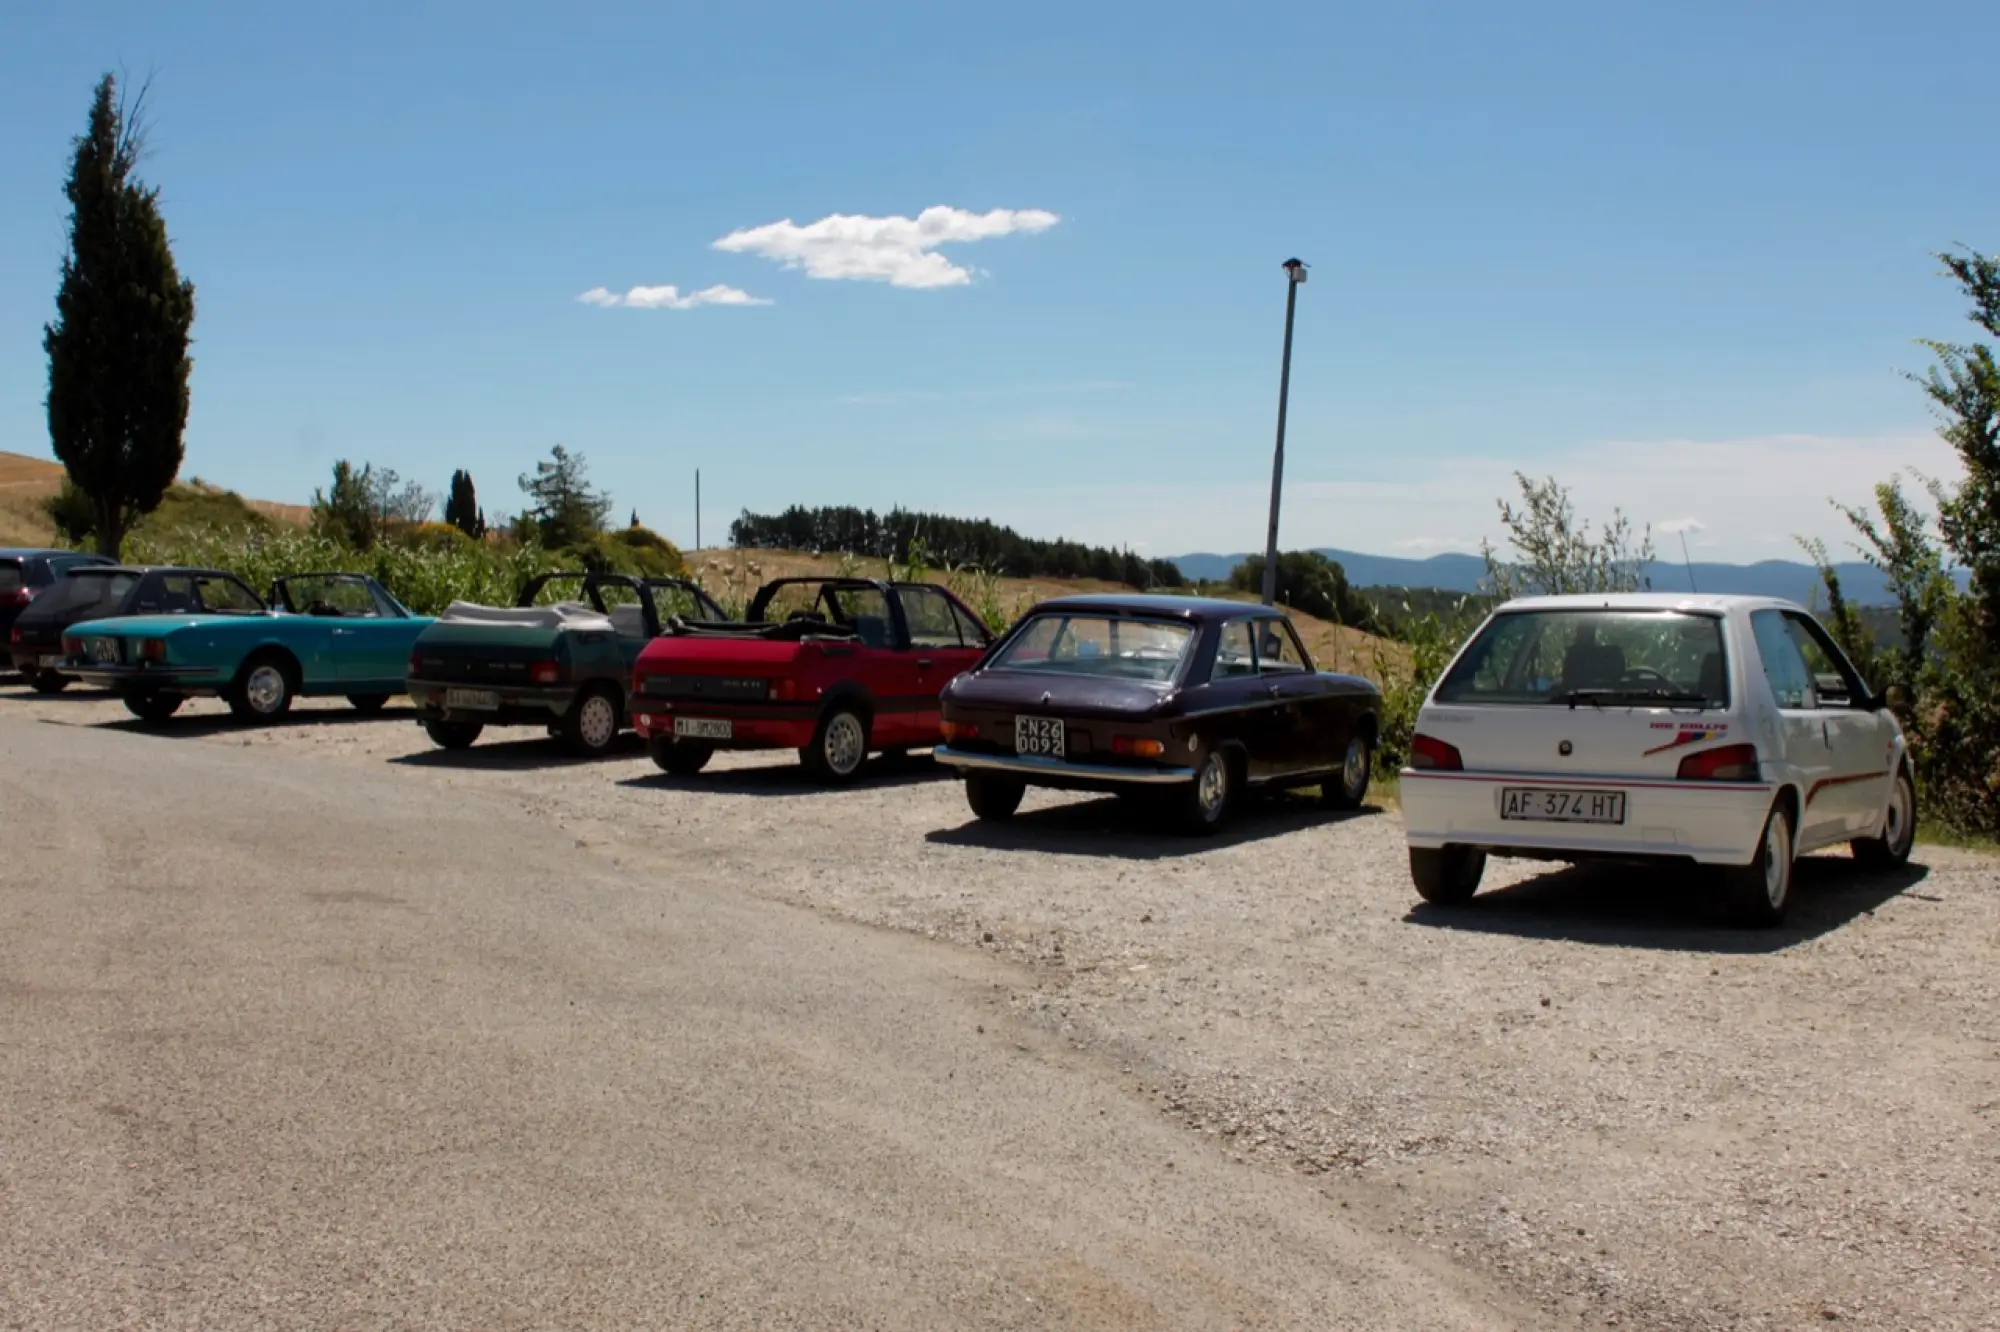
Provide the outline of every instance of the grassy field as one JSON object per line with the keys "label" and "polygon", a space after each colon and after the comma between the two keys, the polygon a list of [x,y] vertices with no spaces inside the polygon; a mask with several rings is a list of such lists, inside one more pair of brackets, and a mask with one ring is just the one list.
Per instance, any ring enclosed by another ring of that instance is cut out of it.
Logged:
{"label": "grassy field", "polygon": [[[64,472],[60,463],[50,460],[0,451],[0,546],[41,546],[54,540],[54,530],[42,507],[43,501],[59,491]],[[256,500],[244,500],[246,507],[276,522],[303,526],[311,514],[307,506]],[[221,495],[228,493],[193,478],[184,483],[186,490]]]}

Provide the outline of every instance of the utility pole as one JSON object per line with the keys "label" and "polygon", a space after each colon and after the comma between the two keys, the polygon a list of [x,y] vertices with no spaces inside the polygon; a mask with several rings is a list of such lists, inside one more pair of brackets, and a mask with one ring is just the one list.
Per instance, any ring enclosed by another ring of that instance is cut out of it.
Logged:
{"label": "utility pole", "polygon": [[1265,605],[1273,605],[1276,596],[1278,561],[1278,533],[1290,367],[1297,290],[1306,280],[1307,265],[1293,257],[1282,265],[1288,276],[1280,390],[1265,561],[1262,585],[1262,600]]}
{"label": "utility pole", "polygon": [[701,549],[701,502],[700,471],[697,467],[695,471],[695,549]]}

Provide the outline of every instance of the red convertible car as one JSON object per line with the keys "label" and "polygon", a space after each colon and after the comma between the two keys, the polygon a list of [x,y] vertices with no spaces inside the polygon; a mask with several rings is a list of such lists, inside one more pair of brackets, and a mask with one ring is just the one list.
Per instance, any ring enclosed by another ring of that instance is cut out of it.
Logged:
{"label": "red convertible car", "polygon": [[683,777],[701,771],[717,749],[795,749],[806,769],[825,782],[851,781],[870,752],[928,748],[940,742],[940,690],[981,657],[992,637],[979,618],[942,586],[848,578],[781,578],[760,588],[741,623],[673,621],[638,657],[628,707],[635,727],[660,768]]}

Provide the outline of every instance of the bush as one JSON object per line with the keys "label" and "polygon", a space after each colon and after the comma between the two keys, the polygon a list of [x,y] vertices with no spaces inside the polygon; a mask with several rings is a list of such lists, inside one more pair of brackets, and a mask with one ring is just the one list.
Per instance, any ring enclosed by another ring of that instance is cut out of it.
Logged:
{"label": "bush", "polygon": [[[1323,619],[1361,629],[1375,629],[1373,605],[1350,588],[1342,565],[1315,551],[1292,551],[1279,553],[1276,597],[1283,605]],[[1235,590],[1261,593],[1265,564],[1263,555],[1253,555],[1231,572],[1230,584]]]}

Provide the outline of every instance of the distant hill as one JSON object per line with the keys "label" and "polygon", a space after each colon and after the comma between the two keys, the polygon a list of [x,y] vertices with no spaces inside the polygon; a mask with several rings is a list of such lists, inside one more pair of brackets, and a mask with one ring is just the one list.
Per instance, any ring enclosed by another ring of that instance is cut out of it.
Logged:
{"label": "distant hill", "polygon": [[[1349,584],[1358,588],[1385,587],[1433,588],[1462,593],[1477,591],[1486,569],[1479,556],[1458,553],[1442,554],[1423,559],[1386,557],[1324,547],[1319,552],[1343,565]],[[1748,564],[1694,562],[1691,571],[1695,590],[1707,593],[1778,596],[1808,603],[1820,587],[1817,570],[1801,561],[1771,560]],[[1856,604],[1886,604],[1893,600],[1879,571],[1859,561],[1836,564],[1844,593]],[[1172,557],[1172,561],[1189,579],[1222,580],[1247,556],[1197,553]],[[1663,591],[1687,590],[1690,585],[1690,568],[1676,561],[1655,560],[1647,569],[1652,588]]]}
{"label": "distant hill", "polygon": [[[57,461],[0,451],[0,545],[44,545],[54,539],[53,527],[41,507],[42,500],[58,492],[65,472]],[[308,507],[257,500],[242,500],[248,509],[276,521],[303,525],[311,515]],[[191,477],[184,483],[183,496],[223,496],[229,493]]]}

